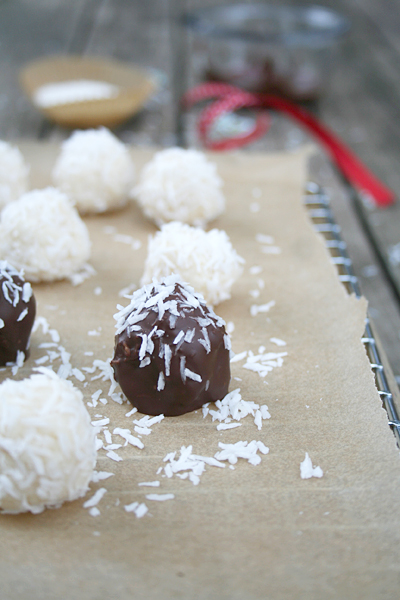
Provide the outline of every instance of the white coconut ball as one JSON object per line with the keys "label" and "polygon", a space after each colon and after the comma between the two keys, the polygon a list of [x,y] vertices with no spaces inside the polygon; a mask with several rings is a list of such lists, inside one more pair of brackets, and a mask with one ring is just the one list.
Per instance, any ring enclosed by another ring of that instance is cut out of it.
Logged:
{"label": "white coconut ball", "polygon": [[28,192],[15,201],[7,205],[0,214],[0,259],[6,260],[18,270],[24,269],[25,279],[33,282],[58,280],[70,276],[80,269],[90,257],[91,246],[88,231],[86,226],[66,195],[54,188],[49,187],[42,190],[35,190]]}
{"label": "white coconut ball", "polygon": [[0,210],[8,203],[15,200],[28,190],[29,184],[29,168],[22,154],[18,148],[4,141],[0,141]]}
{"label": "white coconut ball", "polygon": [[221,190],[223,183],[217,172],[216,164],[208,160],[204,153],[196,150],[177,148],[169,148],[156,153],[150,162],[146,164],[141,173],[138,185],[132,190],[132,194],[137,200],[147,217],[155,221],[157,225],[172,221],[179,221],[198,226],[202,226],[222,213],[225,207],[225,199]]}
{"label": "white coconut ball", "polygon": [[63,502],[74,500],[85,495],[92,477],[96,461],[95,430],[91,424],[89,415],[84,405],[82,393],[69,381],[62,379],[49,369],[41,368],[42,372],[20,381],[7,379],[0,386],[0,507],[4,512],[11,513],[27,512],[40,513],[47,507],[59,507]]}
{"label": "white coconut ball", "polygon": [[90,213],[100,213],[121,207],[126,204],[130,190],[134,180],[134,166],[127,147],[113,134],[106,128],[79,130],[74,131],[70,138],[62,143],[61,150],[52,172],[53,181],[55,185],[69,196],[81,214]]}
{"label": "white coconut ball", "polygon": [[214,305],[230,298],[232,285],[242,273],[244,260],[234,249],[225,231],[216,229],[206,232],[200,228],[195,228],[179,222],[172,222],[162,226],[160,230],[154,236],[149,238],[148,253],[145,263],[144,273],[141,281],[142,285],[149,283],[154,279],[158,280],[173,273],[180,275],[181,279],[187,282],[194,288],[196,292],[201,293],[209,304]]}

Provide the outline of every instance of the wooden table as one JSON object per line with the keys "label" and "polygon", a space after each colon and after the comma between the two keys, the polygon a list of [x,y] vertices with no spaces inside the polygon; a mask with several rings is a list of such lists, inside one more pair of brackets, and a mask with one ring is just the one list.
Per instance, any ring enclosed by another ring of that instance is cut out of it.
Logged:
{"label": "wooden table", "polygon": [[[195,111],[183,115],[180,106],[182,92],[201,80],[203,58],[190,32],[182,26],[180,19],[184,12],[196,7],[216,4],[215,0],[72,0],[0,0],[0,138],[13,141],[23,138],[62,140],[71,132],[55,126],[42,118],[21,91],[17,78],[19,69],[32,59],[46,55],[76,54],[112,57],[157,70],[162,87],[138,115],[114,131],[123,141],[139,145],[199,145],[195,131]],[[392,0],[384,5],[378,0],[325,0],[323,4],[341,11],[351,19],[352,29],[339,48],[331,83],[316,108],[318,116],[350,146],[368,166],[396,192],[400,189],[400,131],[399,118],[400,45],[397,34],[400,23],[400,0]],[[398,203],[385,210],[368,208],[358,201],[331,165],[322,151],[317,151],[310,164],[310,179],[320,183],[329,193],[335,218],[339,225],[363,293],[369,301],[370,312],[394,374],[400,382],[400,265],[392,251],[400,241],[400,207]],[[306,134],[282,116],[273,115],[273,125],[268,135],[250,148],[267,151],[284,149],[307,140]]]}

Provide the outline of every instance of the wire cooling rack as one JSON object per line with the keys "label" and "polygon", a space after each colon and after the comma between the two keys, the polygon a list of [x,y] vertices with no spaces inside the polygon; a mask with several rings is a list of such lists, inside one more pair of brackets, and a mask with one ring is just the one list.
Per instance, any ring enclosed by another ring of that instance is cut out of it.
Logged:
{"label": "wire cooling rack", "polygon": [[[346,245],[341,238],[341,230],[334,220],[330,205],[329,195],[317,184],[310,181],[306,187],[304,201],[315,230],[324,236],[326,245],[331,255],[331,260],[337,266],[339,280],[343,283],[349,293],[354,293],[357,298],[361,297],[361,292],[358,280],[353,271],[351,260],[347,254]],[[393,397],[389,387],[384,367],[381,361],[375,338],[373,334],[369,318],[366,317],[365,331],[362,340],[375,375],[376,386],[384,407],[387,412],[390,426],[395,436],[397,443],[400,449],[400,423]]]}

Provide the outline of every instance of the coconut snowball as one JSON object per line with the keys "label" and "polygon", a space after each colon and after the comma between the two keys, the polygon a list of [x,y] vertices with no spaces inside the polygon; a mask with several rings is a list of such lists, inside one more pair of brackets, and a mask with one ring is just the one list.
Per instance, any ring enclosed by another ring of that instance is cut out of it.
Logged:
{"label": "coconut snowball", "polygon": [[172,221],[179,221],[198,226],[202,226],[222,213],[225,207],[225,200],[221,190],[223,183],[217,172],[215,164],[209,161],[201,151],[178,148],[171,148],[157,152],[149,163],[142,170],[139,182],[131,192],[142,208],[146,216],[154,220],[157,225]]}
{"label": "coconut snowball", "polygon": [[35,190],[28,192],[15,201],[7,205],[0,214],[0,259],[6,260],[19,270],[23,269],[27,280],[35,282],[57,280],[70,276],[83,266],[90,256],[90,241],[87,228],[66,195],[51,187],[41,190]]}
{"label": "coconut snowball", "polygon": [[28,190],[29,167],[26,163],[22,154],[18,148],[4,141],[0,141],[0,210],[8,203],[17,199]]}
{"label": "coconut snowball", "polygon": [[173,273],[180,275],[183,281],[188,282],[197,292],[202,294],[208,304],[215,305],[230,298],[231,286],[241,274],[244,261],[234,249],[225,231],[214,229],[208,232],[179,222],[172,222],[162,226],[160,231],[148,240],[148,253],[145,263],[144,273],[141,281],[142,285],[149,283],[154,279],[158,280]]}
{"label": "coconut snowball", "polygon": [[0,386],[0,507],[4,512],[11,513],[27,512],[40,513],[47,507],[58,507],[65,501],[71,501],[85,495],[92,477],[96,461],[95,430],[91,424],[89,415],[84,405],[82,393],[70,382],[62,379],[49,369],[42,368],[41,372],[21,381],[5,380]]}
{"label": "coconut snowball", "polygon": [[125,205],[134,179],[134,166],[126,146],[106,128],[73,131],[69,139],[62,143],[60,154],[52,171],[52,176],[54,184],[70,197],[81,214],[90,213],[100,213],[117,208]]}

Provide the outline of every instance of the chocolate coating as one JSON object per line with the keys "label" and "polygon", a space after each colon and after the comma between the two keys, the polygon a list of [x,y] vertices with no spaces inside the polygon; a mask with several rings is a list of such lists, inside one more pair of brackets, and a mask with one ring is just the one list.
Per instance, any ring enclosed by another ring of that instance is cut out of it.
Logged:
{"label": "chocolate coating", "polygon": [[29,355],[29,347],[30,337],[36,313],[36,302],[29,283],[27,284],[22,278],[18,272],[4,261],[0,261],[0,365],[4,366],[8,363],[12,363],[16,362],[19,351],[24,353],[26,359]]}
{"label": "chocolate coating", "polygon": [[[134,322],[133,326],[128,325],[116,335],[114,357],[111,362],[116,379],[129,401],[142,413],[153,415],[177,416],[200,408],[203,404],[221,399],[227,394],[230,380],[230,365],[229,338],[225,331],[224,322],[209,309],[202,298],[194,294],[192,288],[176,282],[176,276],[167,277],[164,289],[172,291],[163,298],[161,310],[159,302],[149,308],[143,307],[141,311],[134,307],[128,317]],[[141,288],[147,290],[145,298],[149,304],[163,287],[163,282]],[[138,300],[132,302],[137,306]],[[190,294],[188,302],[188,289]]]}

